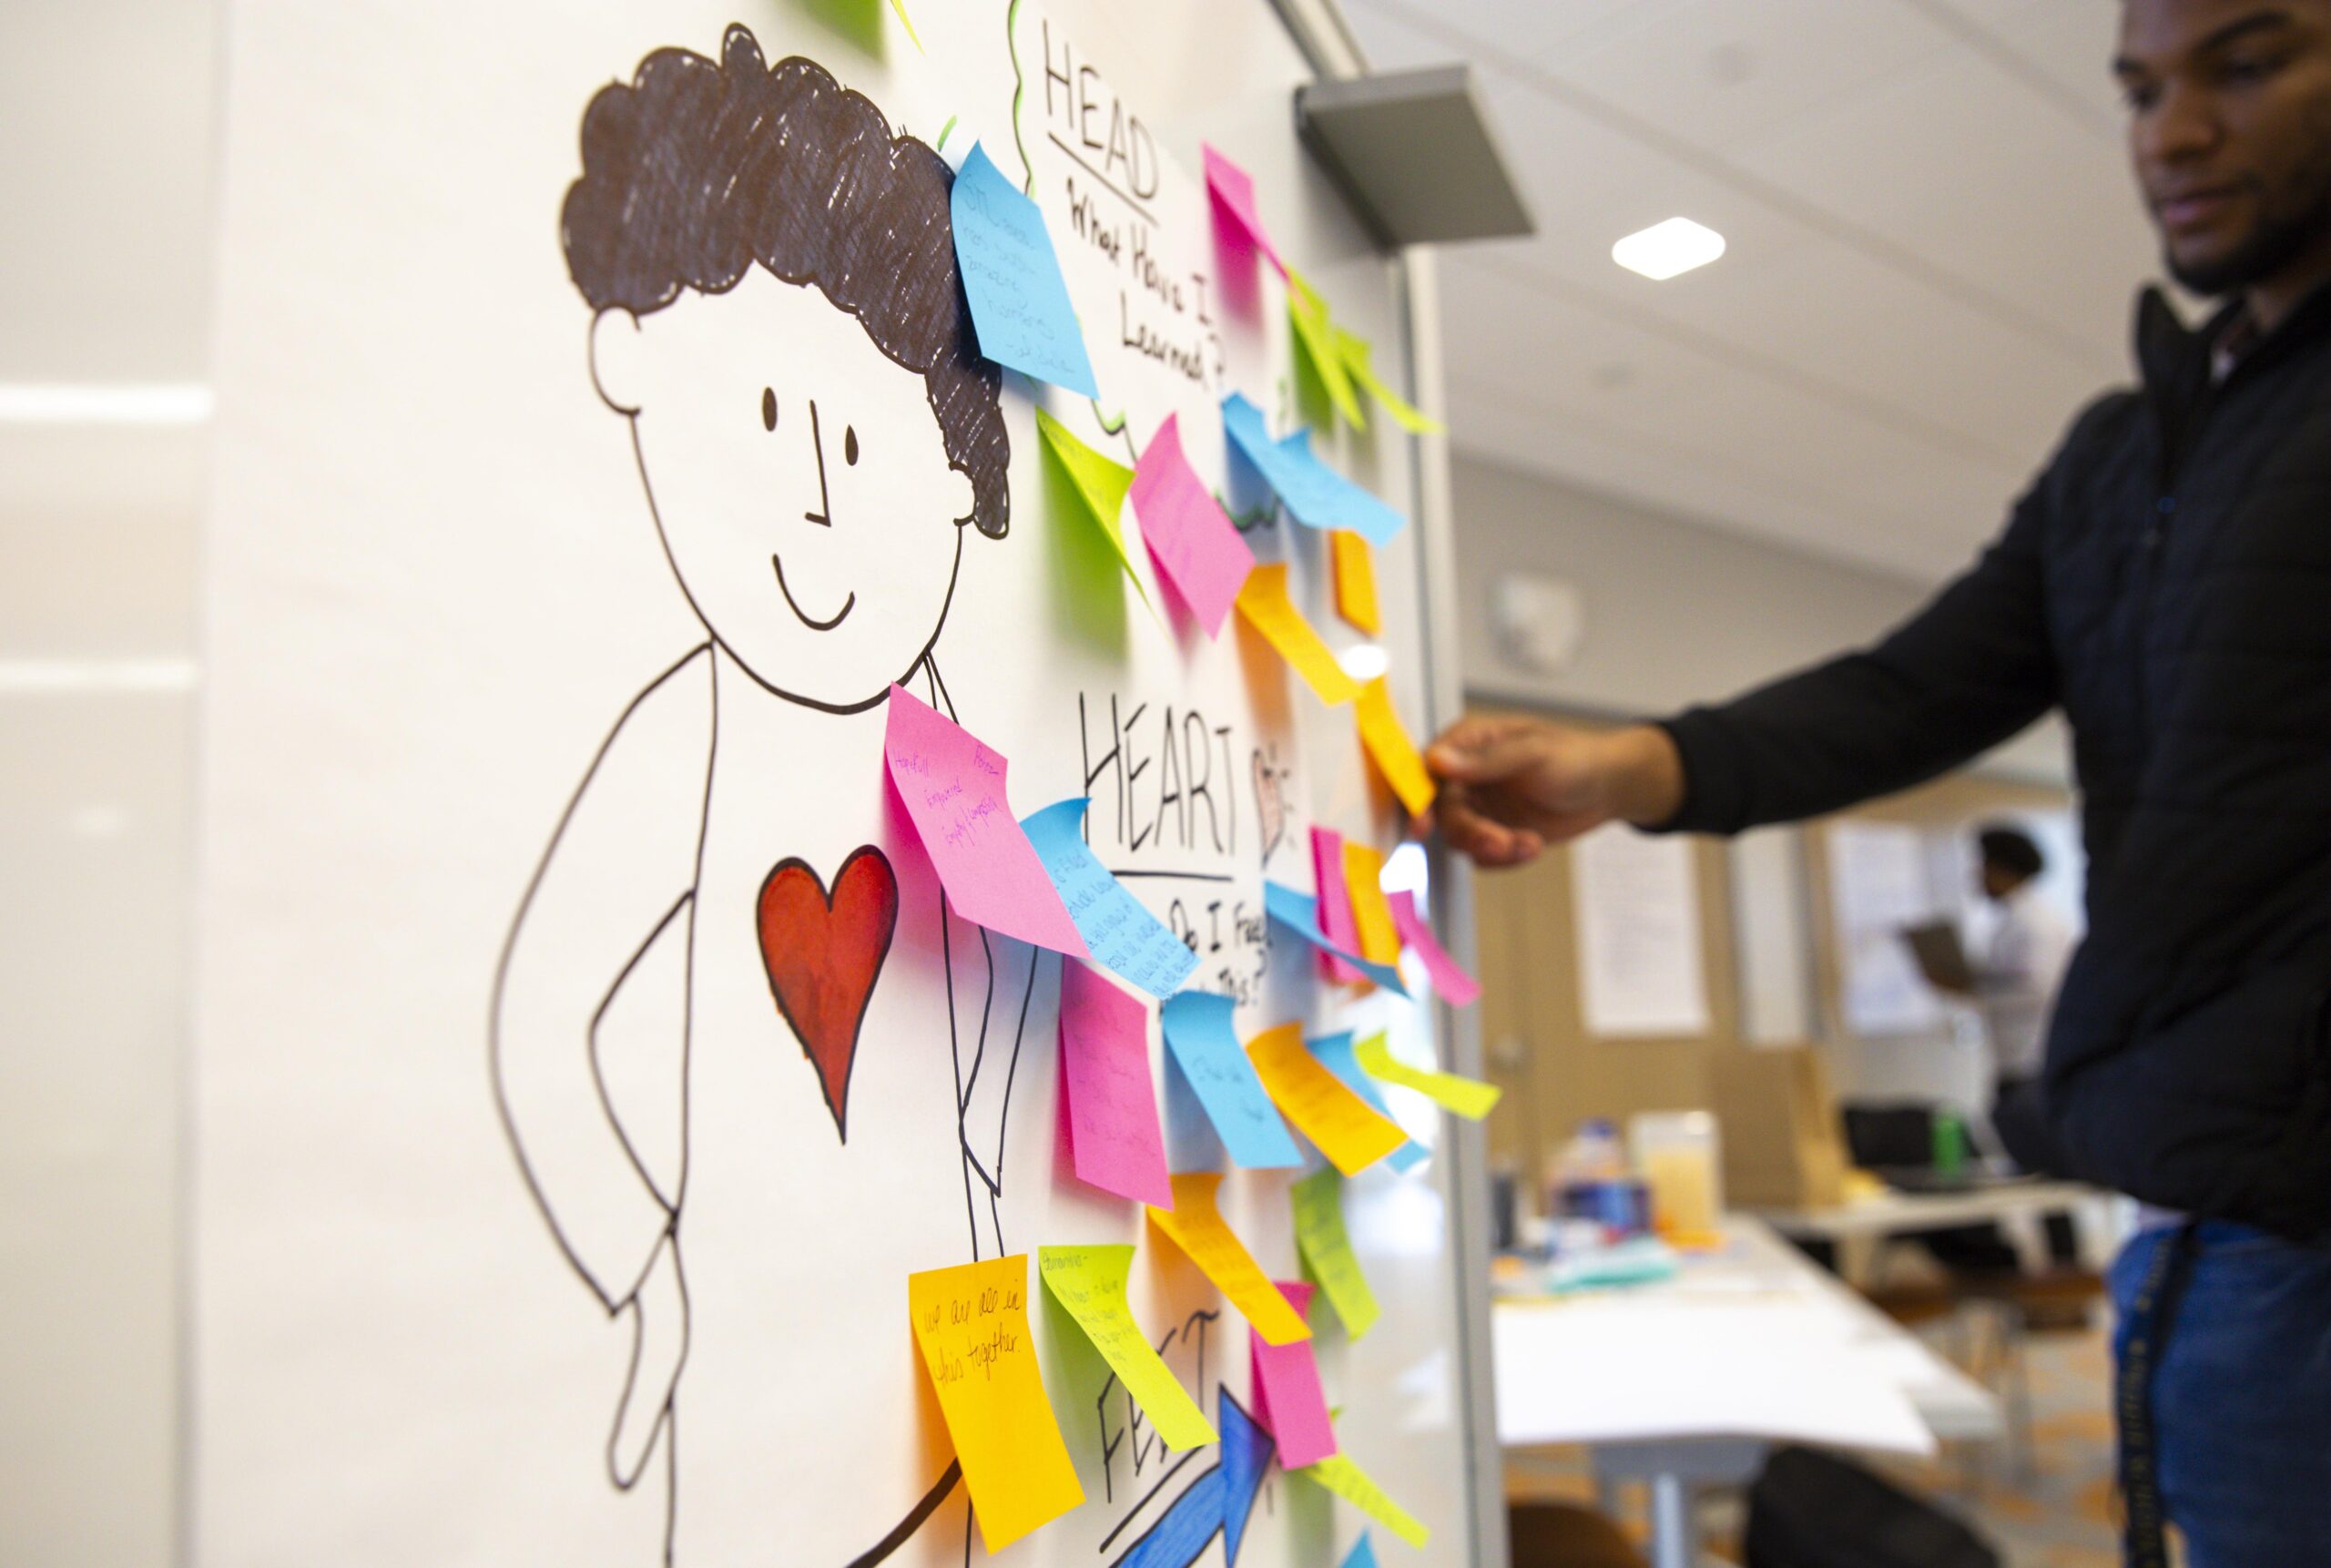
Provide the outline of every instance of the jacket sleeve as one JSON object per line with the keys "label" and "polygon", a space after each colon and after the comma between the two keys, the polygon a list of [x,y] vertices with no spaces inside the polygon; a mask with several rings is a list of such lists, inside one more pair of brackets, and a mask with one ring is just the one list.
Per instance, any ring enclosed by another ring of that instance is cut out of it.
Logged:
{"label": "jacket sleeve", "polygon": [[1686,780],[1685,804],[1662,830],[1725,833],[1818,815],[1922,782],[2010,738],[2050,709],[2059,698],[2058,674],[2045,620],[2043,546],[2054,487],[2052,467],[2018,502],[2004,530],[1970,568],[1877,645],[1775,681],[1717,707],[1697,707],[1662,723],[1680,751]]}

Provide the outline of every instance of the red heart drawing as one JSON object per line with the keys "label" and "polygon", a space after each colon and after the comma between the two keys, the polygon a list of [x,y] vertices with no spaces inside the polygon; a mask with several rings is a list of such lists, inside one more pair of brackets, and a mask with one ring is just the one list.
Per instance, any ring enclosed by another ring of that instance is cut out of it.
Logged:
{"label": "red heart drawing", "polygon": [[865,1011],[895,929],[899,898],[894,873],[880,849],[864,845],[844,860],[830,895],[814,871],[799,858],[789,858],[774,867],[759,890],[756,913],[760,952],[777,1006],[799,1038],[816,1073],[838,1132],[845,1143],[849,1082]]}

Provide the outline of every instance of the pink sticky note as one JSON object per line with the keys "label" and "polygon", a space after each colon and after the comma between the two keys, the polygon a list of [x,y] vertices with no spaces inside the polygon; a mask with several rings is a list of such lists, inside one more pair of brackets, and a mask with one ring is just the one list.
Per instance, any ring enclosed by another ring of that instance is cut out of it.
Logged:
{"label": "pink sticky note", "polygon": [[1073,1166],[1079,1179],[1122,1196],[1170,1210],[1173,1201],[1147,1047],[1147,1005],[1080,963],[1063,964],[1059,1021],[1064,1095],[1068,1105]]}
{"label": "pink sticky note", "polygon": [[[1339,832],[1315,827],[1312,830],[1313,857],[1318,893],[1318,912],[1321,932],[1335,945],[1348,952],[1359,952],[1360,942],[1344,871],[1343,841]],[[1365,982],[1367,976],[1339,957],[1323,951],[1320,956],[1323,969],[1330,979],[1343,983]]]}
{"label": "pink sticky note", "polygon": [[1081,959],[1090,955],[1040,859],[1009,807],[1006,792],[1007,759],[895,684],[890,690],[885,744],[889,775],[957,913],[990,930]]}
{"label": "pink sticky note", "polygon": [[1440,946],[1415,904],[1413,893],[1402,891],[1389,896],[1395,925],[1404,944],[1418,954],[1426,968],[1435,990],[1451,1005],[1463,1006],[1471,1004],[1481,995],[1481,985]]}
{"label": "pink sticky note", "polygon": [[1139,457],[1129,494],[1149,551],[1210,636],[1216,637],[1254,565],[1253,554],[1188,462],[1178,439],[1177,416],[1169,414]]}
{"label": "pink sticky note", "polygon": [[[1283,1469],[1299,1469],[1337,1454],[1338,1448],[1317,1364],[1313,1340],[1305,1339],[1280,1346],[1271,1346],[1250,1328],[1251,1383],[1258,1420],[1273,1435]],[[1305,1314],[1314,1288],[1308,1283],[1276,1281],[1277,1286],[1299,1316]]]}
{"label": "pink sticky note", "polygon": [[1261,252],[1282,275],[1286,270],[1268,237],[1256,208],[1253,183],[1247,172],[1209,146],[1202,144],[1206,178],[1212,198],[1235,222],[1249,245]]}

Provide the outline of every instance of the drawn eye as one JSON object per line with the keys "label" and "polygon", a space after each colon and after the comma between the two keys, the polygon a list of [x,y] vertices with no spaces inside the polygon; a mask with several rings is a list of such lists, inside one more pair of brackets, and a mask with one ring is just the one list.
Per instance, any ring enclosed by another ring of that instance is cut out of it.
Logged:
{"label": "drawn eye", "polygon": [[844,450],[846,463],[855,465],[859,459],[859,444],[853,426],[846,426]]}
{"label": "drawn eye", "polygon": [[761,402],[761,417],[766,431],[774,432],[778,422],[778,406],[773,389],[765,387]]}

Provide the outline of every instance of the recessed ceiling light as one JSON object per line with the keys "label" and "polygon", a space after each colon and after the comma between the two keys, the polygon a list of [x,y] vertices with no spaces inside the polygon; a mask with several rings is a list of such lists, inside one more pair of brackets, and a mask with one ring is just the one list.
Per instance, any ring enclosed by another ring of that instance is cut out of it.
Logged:
{"label": "recessed ceiling light", "polygon": [[1675,217],[1628,236],[1614,243],[1611,255],[1619,265],[1654,280],[1665,280],[1716,260],[1725,252],[1725,241],[1721,234],[1689,219]]}

